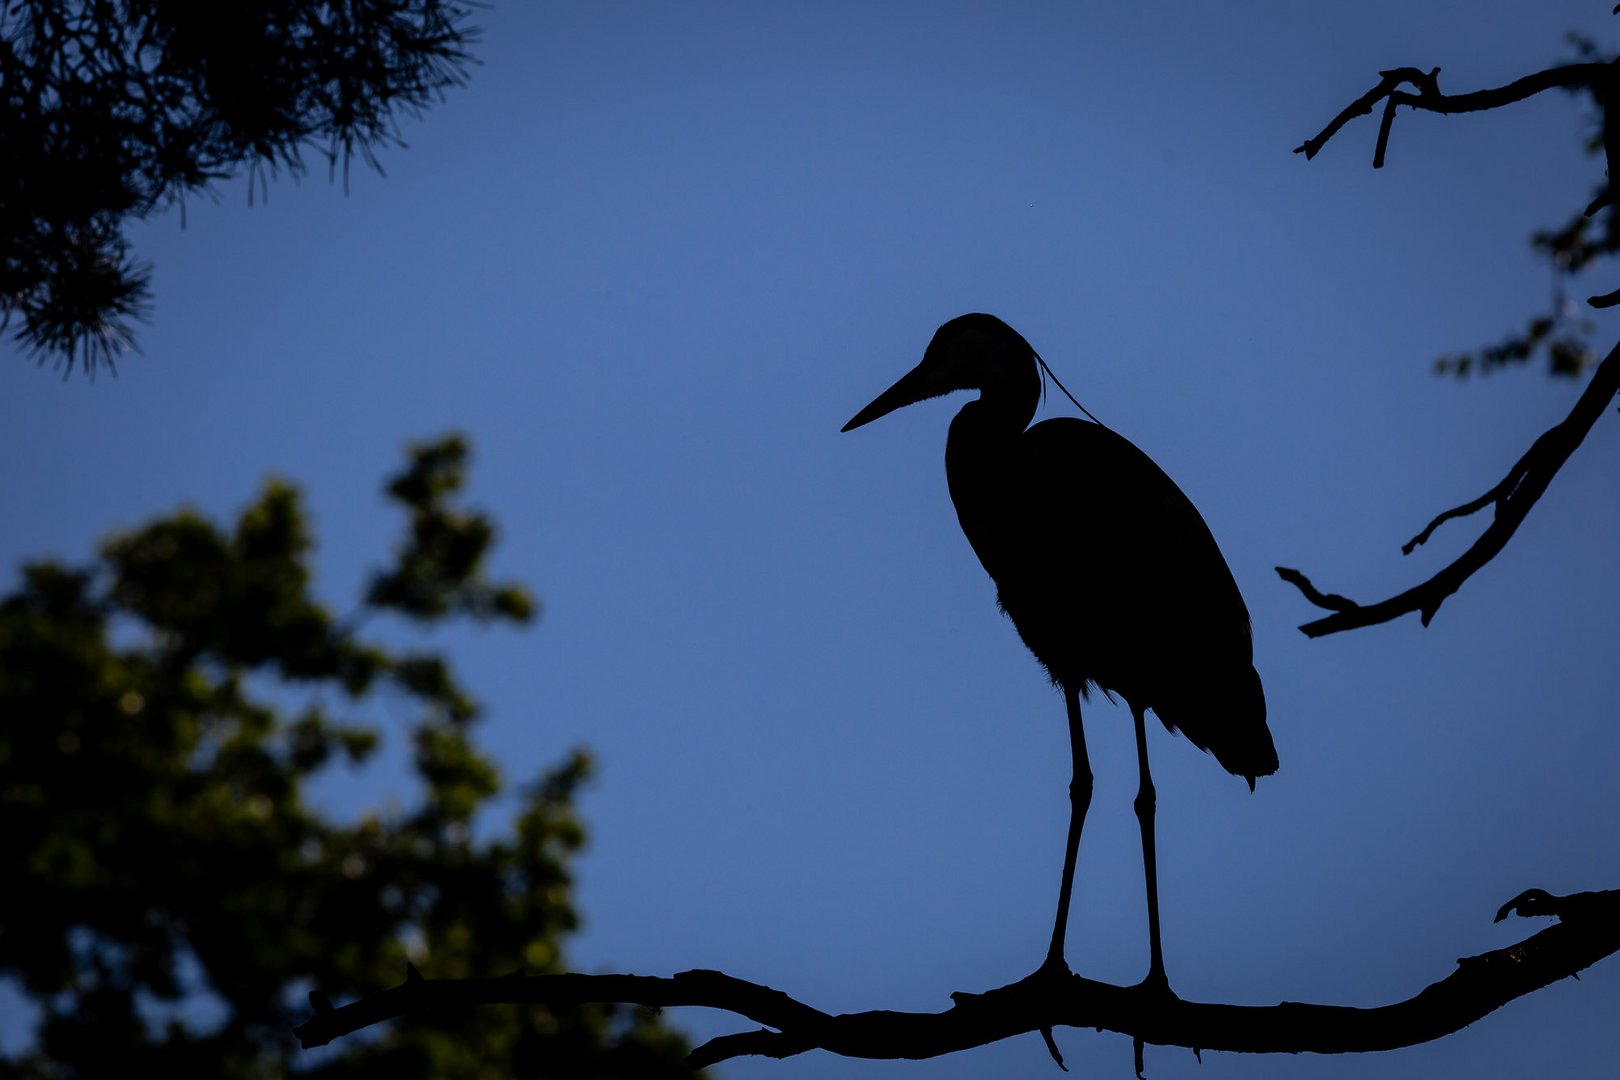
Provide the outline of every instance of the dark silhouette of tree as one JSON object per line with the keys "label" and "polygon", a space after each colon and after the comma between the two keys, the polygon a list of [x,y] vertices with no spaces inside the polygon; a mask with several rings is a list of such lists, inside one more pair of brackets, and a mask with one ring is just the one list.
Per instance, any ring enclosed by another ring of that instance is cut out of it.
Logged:
{"label": "dark silhouette of tree", "polygon": [[[409,524],[392,564],[374,574],[359,611],[341,621],[310,592],[312,542],[296,489],[273,481],[228,530],[186,510],[109,539],[89,566],[34,562],[0,604],[0,849],[0,974],[14,978],[41,1013],[33,1049],[0,1064],[0,1076],[53,1080],[81,1077],[382,1077],[502,1075],[588,1077],[686,1075],[684,1041],[645,1009],[560,1003],[519,1010],[448,1010],[418,1017],[319,1057],[299,1054],[291,1033],[311,986],[357,995],[387,984],[416,955],[431,972],[461,977],[523,966],[538,973],[563,971],[563,942],[576,925],[568,865],[585,838],[572,801],[591,764],[578,750],[524,786],[511,829],[482,840],[471,827],[502,786],[496,766],[471,741],[479,707],[442,654],[389,646],[359,631],[375,622],[420,630],[447,618],[523,624],[536,608],[522,587],[488,581],[482,568],[495,531],[487,516],[454,505],[466,468],[467,444],[453,437],[412,449],[409,465],[387,487]],[[325,769],[359,766],[378,746],[377,711],[408,722],[419,794],[403,809],[340,822],[308,802],[308,783]]]}
{"label": "dark silhouette of tree", "polygon": [[[1415,611],[1426,626],[1447,598],[1501,551],[1567,460],[1620,391],[1620,346],[1613,348],[1599,365],[1567,417],[1539,436],[1498,482],[1479,496],[1439,513],[1401,548],[1408,555],[1446,522],[1491,507],[1494,519],[1462,555],[1424,581],[1396,595],[1374,603],[1362,604],[1340,595],[1323,593],[1301,571],[1279,566],[1276,570],[1312,603],[1334,613],[1301,626],[1312,637],[1381,623]],[[1610,179],[1620,174],[1620,108],[1610,108],[1620,101],[1620,61],[1598,62],[1591,42],[1576,40],[1584,61],[1545,69],[1498,88],[1448,96],[1439,89],[1438,69],[1399,68],[1381,72],[1379,83],[1342,110],[1321,132],[1295,150],[1312,159],[1345,124],[1384,103],[1372,166],[1382,168],[1396,112],[1401,106],[1443,114],[1478,112],[1504,107],[1553,88],[1590,95],[1601,117],[1599,141]],[[1585,338],[1590,328],[1571,319],[1563,309],[1563,279],[1620,250],[1620,209],[1607,182],[1589,204],[1561,228],[1536,234],[1532,243],[1552,261],[1559,283],[1553,312],[1532,317],[1524,331],[1480,352],[1440,360],[1440,369],[1462,373],[1491,370],[1546,352],[1552,374],[1572,376],[1585,371],[1593,351]],[[1620,289],[1590,297],[1586,303],[1597,310],[1620,305]],[[1590,221],[1607,207],[1607,228],[1597,237]]]}
{"label": "dark silhouette of tree", "polygon": [[38,359],[93,370],[135,346],[131,323],[147,312],[149,271],[132,255],[123,226],[169,207],[225,177],[247,170],[251,192],[281,171],[302,175],[305,150],[317,152],[346,176],[354,155],[380,170],[375,150],[399,140],[398,116],[415,115],[464,79],[474,32],[467,24],[470,4],[425,0],[10,0],[0,5],[0,213],[0,329],[17,319],[15,338]]}

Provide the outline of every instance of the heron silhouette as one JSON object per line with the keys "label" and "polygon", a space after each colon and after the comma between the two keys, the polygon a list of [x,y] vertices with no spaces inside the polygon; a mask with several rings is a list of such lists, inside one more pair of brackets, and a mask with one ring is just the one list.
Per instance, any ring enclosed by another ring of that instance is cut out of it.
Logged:
{"label": "heron silhouette", "polygon": [[849,431],[910,404],[959,390],[979,390],[980,397],[964,405],[950,425],[946,448],[947,483],[963,531],[997,588],[999,605],[1065,698],[1072,747],[1071,811],[1055,926],[1043,970],[1065,971],[1064,944],[1078,844],[1093,789],[1079,706],[1091,686],[1124,699],[1133,715],[1140,787],[1134,805],[1141,831],[1150,941],[1150,968],[1142,985],[1168,993],[1160,936],[1154,832],[1155,791],[1148,765],[1145,713],[1149,710],[1250,785],[1279,767],[1255,667],[1247,608],[1215,540],[1191,501],[1145,453],[1101,423],[1056,417],[1030,427],[1043,387],[1036,352],[1020,334],[995,316],[980,313],[959,316],[938,329],[917,366],[855,415],[841,430]]}

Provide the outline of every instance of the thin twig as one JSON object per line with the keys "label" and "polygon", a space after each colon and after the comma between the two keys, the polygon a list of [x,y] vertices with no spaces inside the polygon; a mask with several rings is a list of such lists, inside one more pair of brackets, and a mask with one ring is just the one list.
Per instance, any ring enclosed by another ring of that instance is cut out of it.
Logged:
{"label": "thin twig", "polygon": [[1408,555],[1418,547],[1427,542],[1437,528],[1446,521],[1470,515],[1490,504],[1498,502],[1512,493],[1524,475],[1530,455],[1528,451],[1513,467],[1503,479],[1482,495],[1465,503],[1442,512],[1432,520],[1415,536],[1401,546],[1402,553]]}

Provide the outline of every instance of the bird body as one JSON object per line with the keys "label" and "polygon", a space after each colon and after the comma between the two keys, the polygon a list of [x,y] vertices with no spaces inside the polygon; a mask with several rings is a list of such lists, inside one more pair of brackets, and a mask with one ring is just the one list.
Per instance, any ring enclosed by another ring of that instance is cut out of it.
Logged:
{"label": "bird body", "polygon": [[1055,684],[1082,694],[1092,685],[1155,713],[1164,725],[1215,756],[1226,770],[1250,780],[1274,772],[1278,764],[1266,723],[1262,686],[1254,670],[1248,611],[1217,545],[1194,505],[1147,455],[1107,427],[1073,418],[1057,418],[1017,431],[971,401],[952,423],[945,456],[950,492],[963,531],[997,588],[999,604]]}
{"label": "bird body", "polygon": [[1074,759],[1071,818],[1057,918],[1046,966],[1064,970],[1062,948],[1078,842],[1093,784],[1080,721],[1080,701],[1091,685],[1124,698],[1135,719],[1140,773],[1136,810],[1141,823],[1152,959],[1147,982],[1168,993],[1160,951],[1153,823],[1155,795],[1148,768],[1144,716],[1148,709],[1249,784],[1278,768],[1260,680],[1253,666],[1249,615],[1235,581],[1209,529],[1190,500],[1144,452],[1102,424],[1061,417],[1030,426],[1042,389],[1037,353],[1020,334],[993,315],[971,314],[955,318],[938,329],[921,362],[846,424],[845,432],[909,404],[957,390],[978,389],[981,397],[964,405],[951,423],[946,449],[946,477],[962,530],[997,589],[998,603],[1066,698]]}

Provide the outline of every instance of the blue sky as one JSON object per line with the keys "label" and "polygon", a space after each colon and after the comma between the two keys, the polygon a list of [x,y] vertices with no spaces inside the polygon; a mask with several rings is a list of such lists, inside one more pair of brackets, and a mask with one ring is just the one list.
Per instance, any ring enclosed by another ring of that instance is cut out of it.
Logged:
{"label": "blue sky", "polygon": [[[500,4],[487,11],[472,84],[404,129],[410,149],[384,154],[387,179],[357,170],[348,196],[318,173],[251,206],[241,181],[133,233],[155,268],[156,313],[117,378],[63,380],[0,345],[0,567],[38,556],[86,558],[104,533],[184,504],[228,516],[273,472],[301,482],[318,528],[320,589],[342,607],[398,530],[378,491],[406,440],[461,428],[476,442],[472,498],[502,523],[496,572],[532,583],[545,607],[532,632],[457,632],[442,639],[490,710],[482,735],[517,781],[582,742],[599,756],[578,894],[588,924],[571,949],[577,969],[666,973],[702,965],[775,986],[826,1010],[945,1008],[949,993],[1007,983],[1040,962],[1050,930],[1067,810],[1068,754],[1061,701],[1018,641],[953,518],[941,461],[954,400],[924,404],[843,436],[838,426],[917,360],[937,324],[965,311],[992,311],[1020,329],[1093,412],[1151,454],[1203,510],[1248,601],[1282,769],[1254,794],[1183,740],[1152,730],[1167,972],[1184,997],[1261,1004],[1287,999],[1370,1006],[1410,996],[1466,956],[1525,937],[1539,924],[1489,922],[1499,903],[1532,885],[1560,893],[1620,885],[1615,789],[1620,496],[1616,423],[1602,421],[1508,548],[1423,630],[1415,619],[1313,642],[1294,629],[1315,614],[1270,568],[1294,564],[1328,589],[1371,600],[1403,587],[1463,550],[1479,525],[1455,524],[1409,559],[1398,546],[1438,511],[1486,489],[1580,389],[1529,369],[1461,383],[1432,375],[1434,356],[1494,340],[1545,301],[1552,283],[1524,240],[1590,198],[1602,168],[1578,151],[1590,118],[1560,94],[1480,117],[1401,116],[1384,171],[1372,171],[1373,120],[1347,128],[1314,163],[1289,152],[1392,65],[1441,66],[1448,90],[1499,84],[1566,56],[1566,29],[1616,39],[1606,3],[1431,4],[1120,3],[1030,5]],[[1501,1077],[1612,1071],[1620,966],[1613,959],[1431,1045],[1367,1058],[1267,1058],[1149,1049],[1151,1077]],[[1085,711],[1097,788],[1081,854],[1068,956],[1077,971],[1119,983],[1141,978],[1147,953],[1128,713],[1100,702]],[[1049,1075],[1041,1040],[1030,1036],[927,1063],[851,1063],[823,1055],[729,1065],[725,1077]],[[339,813],[410,795],[402,772],[332,777],[320,794]],[[1130,1041],[1118,1035],[1059,1031],[1071,1069],[1127,1075]],[[681,1009],[671,1015],[699,1038],[750,1024]]]}

